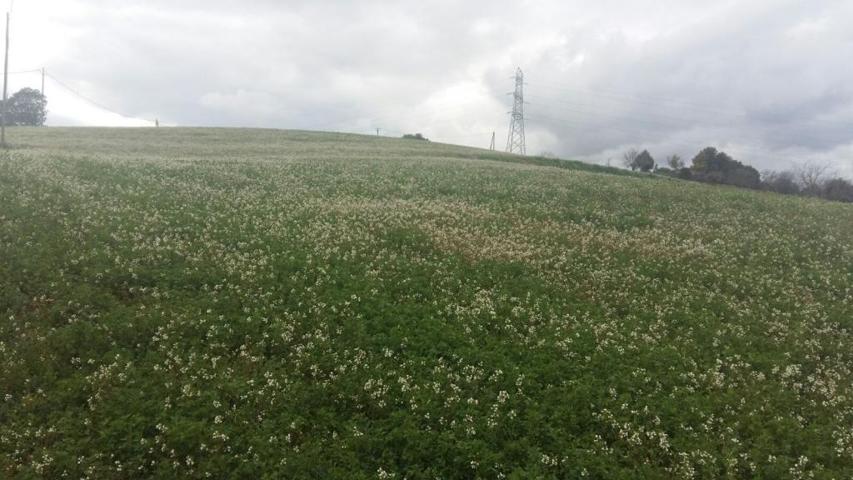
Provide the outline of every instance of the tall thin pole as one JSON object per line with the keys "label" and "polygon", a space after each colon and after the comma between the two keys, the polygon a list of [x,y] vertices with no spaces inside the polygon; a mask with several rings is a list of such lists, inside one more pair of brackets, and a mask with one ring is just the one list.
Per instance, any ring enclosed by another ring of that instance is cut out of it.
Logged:
{"label": "tall thin pole", "polygon": [[42,67],[41,72],[41,91],[42,95],[45,95],[45,69],[46,68]]}
{"label": "tall thin pole", "polygon": [[9,57],[9,35],[10,15],[7,11],[6,18],[5,54],[4,67],[3,96],[2,112],[0,112],[0,144],[5,149],[7,145],[5,132],[6,128],[7,106],[8,67]]}

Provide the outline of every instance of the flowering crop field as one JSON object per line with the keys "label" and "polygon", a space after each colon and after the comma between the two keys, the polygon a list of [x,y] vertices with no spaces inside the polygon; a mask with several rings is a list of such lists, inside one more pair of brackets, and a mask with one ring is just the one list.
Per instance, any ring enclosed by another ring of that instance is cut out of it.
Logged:
{"label": "flowering crop field", "polygon": [[603,169],[437,144],[351,135],[263,130],[125,129],[11,129],[12,150],[0,153],[0,478],[386,478],[407,479],[542,478],[788,478],[851,479],[853,473],[853,206],[647,176],[617,175]]}

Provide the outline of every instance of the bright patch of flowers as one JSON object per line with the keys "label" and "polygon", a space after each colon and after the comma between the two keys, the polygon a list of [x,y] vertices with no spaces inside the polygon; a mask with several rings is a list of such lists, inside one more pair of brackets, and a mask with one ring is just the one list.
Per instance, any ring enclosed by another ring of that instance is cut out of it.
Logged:
{"label": "bright patch of flowers", "polygon": [[853,208],[848,205],[679,182],[528,165],[460,148],[340,135],[261,131],[177,130],[117,131],[42,129],[13,131],[22,146],[0,156],[0,476],[6,478],[620,478],[848,478],[853,470]]}

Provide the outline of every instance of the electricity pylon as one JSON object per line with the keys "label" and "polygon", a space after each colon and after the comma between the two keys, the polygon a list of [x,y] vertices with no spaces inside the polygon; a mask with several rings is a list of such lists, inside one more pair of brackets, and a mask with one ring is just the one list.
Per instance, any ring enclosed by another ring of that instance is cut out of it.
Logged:
{"label": "electricity pylon", "polygon": [[512,112],[506,151],[510,153],[514,153],[522,155],[526,155],[526,146],[524,116],[524,97],[523,93],[524,83],[523,71],[519,68],[516,74],[515,90],[513,94],[514,100],[514,104]]}

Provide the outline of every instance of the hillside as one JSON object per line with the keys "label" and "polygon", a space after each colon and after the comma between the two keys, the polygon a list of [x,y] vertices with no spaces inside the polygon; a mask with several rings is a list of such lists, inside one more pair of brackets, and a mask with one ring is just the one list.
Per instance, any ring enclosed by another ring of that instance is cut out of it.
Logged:
{"label": "hillside", "polygon": [[573,163],[559,165],[468,148],[354,135],[262,130],[182,129],[11,129],[12,151],[0,153],[0,443],[0,478],[216,478],[852,478],[853,470],[853,205],[623,174]]}

